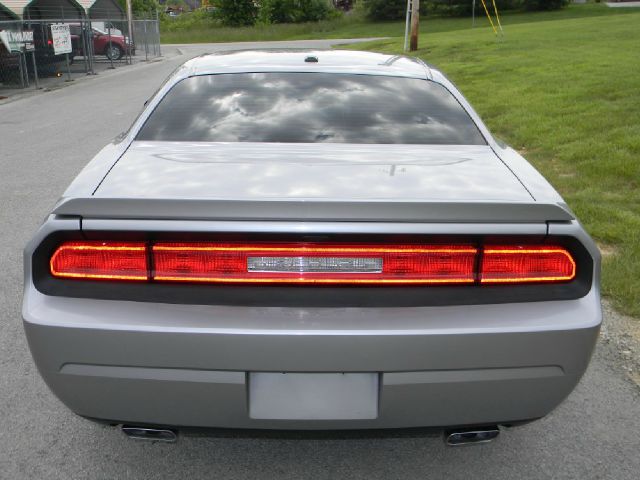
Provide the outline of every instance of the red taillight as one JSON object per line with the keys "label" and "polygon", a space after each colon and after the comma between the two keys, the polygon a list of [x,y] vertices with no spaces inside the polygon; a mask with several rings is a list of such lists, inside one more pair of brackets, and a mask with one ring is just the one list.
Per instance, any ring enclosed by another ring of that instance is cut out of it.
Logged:
{"label": "red taillight", "polygon": [[145,243],[139,242],[65,242],[57,248],[50,260],[50,271],[54,277],[86,279],[144,281],[148,280],[147,249]]}
{"label": "red taillight", "polygon": [[445,245],[413,244],[297,243],[266,242],[262,243],[170,242],[153,243],[139,242],[125,242],[69,241],[60,245],[50,259],[50,272],[55,277],[94,280],[114,280],[243,284],[313,284],[390,285],[481,284],[514,284],[568,282],[576,278],[576,264],[570,252],[561,246],[523,245],[490,245],[479,248],[468,244]]}
{"label": "red taillight", "polygon": [[564,282],[573,280],[576,275],[576,264],[570,253],[562,247],[548,246],[485,246],[483,253],[481,275],[480,279],[481,283],[525,283],[548,282]]}
{"label": "red taillight", "polygon": [[477,249],[471,246],[356,244],[298,244],[294,243],[266,244],[159,243],[152,246],[154,262],[153,280],[158,281],[224,283],[242,283],[267,284],[271,283],[324,284],[452,284],[474,282],[474,265]]}
{"label": "red taillight", "polygon": [[53,44],[53,42],[50,38],[48,41],[47,39],[47,44],[48,46],[52,46]]}

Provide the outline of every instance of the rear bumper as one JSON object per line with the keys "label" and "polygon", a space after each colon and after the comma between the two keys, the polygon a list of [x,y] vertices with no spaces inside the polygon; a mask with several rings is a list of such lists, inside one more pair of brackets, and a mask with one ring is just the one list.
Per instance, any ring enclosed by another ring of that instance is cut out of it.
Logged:
{"label": "rear bumper", "polygon": [[[507,423],[542,417],[551,411],[572,391],[587,367],[602,320],[597,290],[578,300],[493,305],[393,308],[275,308],[174,305],[45,296],[31,286],[26,289],[22,315],[30,347],[41,374],[53,392],[73,411],[83,416],[119,422],[198,427],[266,429],[373,429]],[[378,416],[372,420],[257,420],[249,417],[250,392],[247,383],[248,372],[376,372],[379,376]]]}

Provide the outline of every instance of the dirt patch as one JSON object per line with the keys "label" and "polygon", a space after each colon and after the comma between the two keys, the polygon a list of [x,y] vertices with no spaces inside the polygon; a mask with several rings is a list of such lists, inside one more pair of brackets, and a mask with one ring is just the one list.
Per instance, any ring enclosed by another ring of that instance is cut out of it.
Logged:
{"label": "dirt patch", "polygon": [[617,254],[618,252],[617,248],[614,246],[600,243],[596,243],[603,257],[611,257]]}
{"label": "dirt patch", "polygon": [[623,315],[614,310],[607,300],[603,300],[604,320],[600,334],[601,341],[614,346],[621,363],[621,367],[635,384],[640,388],[640,321]]}

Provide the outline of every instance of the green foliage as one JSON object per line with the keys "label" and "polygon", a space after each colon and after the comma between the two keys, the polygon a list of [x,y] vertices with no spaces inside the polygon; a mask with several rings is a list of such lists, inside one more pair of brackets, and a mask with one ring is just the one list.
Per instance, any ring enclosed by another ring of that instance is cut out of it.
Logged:
{"label": "green foliage", "polygon": [[555,10],[563,8],[569,5],[570,0],[523,0],[523,5],[525,9],[530,10]]}
{"label": "green foliage", "polygon": [[328,0],[261,0],[260,7],[259,20],[263,23],[290,23],[313,22],[324,20],[340,14],[330,5]]}
{"label": "green foliage", "polygon": [[163,35],[169,32],[182,32],[193,31],[193,29],[204,28],[210,29],[219,27],[219,22],[216,17],[215,12],[211,12],[204,10],[195,10],[188,14],[184,14],[177,17],[172,18],[165,14],[160,14],[160,22],[161,30]]}
{"label": "green foliage", "polygon": [[[472,30],[467,19],[429,19],[425,21],[426,40],[415,54],[441,68],[459,86],[493,133],[518,150],[537,167],[562,195],[603,250],[603,292],[622,311],[640,318],[640,160],[640,125],[637,106],[640,102],[640,77],[637,73],[637,52],[632,48],[620,48],[622,38],[629,46],[640,43],[640,12],[629,9],[611,9],[601,4],[574,5],[562,10],[547,12],[507,14],[504,18],[506,32],[504,40],[496,41],[484,18]],[[349,47],[395,54],[403,53],[402,36],[398,38]],[[437,23],[450,25],[450,31],[433,32]],[[459,28],[463,21],[467,29]]]}
{"label": "green foliage", "polygon": [[[214,12],[200,16],[192,17],[195,13],[172,18],[161,24],[162,33],[161,38],[163,43],[197,43],[313,39],[323,38],[328,39],[376,37],[401,37],[404,32],[404,18],[394,22],[371,22],[366,18],[363,2],[360,0],[349,14],[323,21],[293,24],[274,24],[258,23],[254,26],[244,27],[222,27]],[[634,14],[636,9],[623,8],[613,9],[600,4],[572,4],[565,9],[532,13],[526,13],[522,11],[502,11],[501,18],[505,29],[509,29],[514,25],[575,19]],[[471,29],[471,20],[467,18],[431,15],[423,15],[421,19],[421,36],[428,36],[441,32]],[[490,28],[489,23],[484,15],[476,15],[476,28]]]}
{"label": "green foliage", "polygon": [[[161,9],[157,0],[131,0],[132,8],[133,15],[154,14]],[[126,12],[126,0],[118,0],[119,5],[124,9],[122,10]]]}
{"label": "green foliage", "polygon": [[[421,0],[427,5],[428,11],[439,14],[456,16],[471,15],[474,3],[470,0]],[[522,5],[523,0],[494,0],[499,12],[506,10],[519,9]],[[476,0],[476,14],[484,14],[484,9],[481,0]],[[485,0],[487,7],[492,15],[494,14],[494,8],[492,0]]]}
{"label": "green foliage", "polygon": [[372,20],[379,21],[399,20],[405,18],[407,5],[407,0],[363,0],[367,17]]}
{"label": "green foliage", "polygon": [[[407,4],[406,0],[363,0],[367,16],[372,20],[381,21],[405,19]],[[472,14],[473,0],[421,0],[421,13],[427,12],[440,15],[463,16]],[[556,10],[567,6],[571,0],[495,0],[495,4],[499,11],[522,9],[533,10]],[[476,0],[476,13],[484,15],[484,10],[481,0]],[[494,7],[493,0],[485,0],[488,10],[494,15]]]}
{"label": "green foliage", "polygon": [[217,8],[217,14],[223,25],[235,27],[244,26],[249,26],[255,24],[258,12],[258,7],[254,0],[217,0],[216,4]]}

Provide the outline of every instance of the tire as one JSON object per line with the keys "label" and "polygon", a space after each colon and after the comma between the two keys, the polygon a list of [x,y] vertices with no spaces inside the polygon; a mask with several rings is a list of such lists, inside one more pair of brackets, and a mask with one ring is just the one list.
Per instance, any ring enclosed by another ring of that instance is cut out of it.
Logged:
{"label": "tire", "polygon": [[105,52],[107,59],[112,60],[119,60],[124,55],[124,51],[123,50],[119,45],[112,43],[110,47],[107,45]]}

